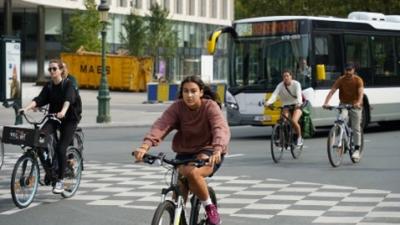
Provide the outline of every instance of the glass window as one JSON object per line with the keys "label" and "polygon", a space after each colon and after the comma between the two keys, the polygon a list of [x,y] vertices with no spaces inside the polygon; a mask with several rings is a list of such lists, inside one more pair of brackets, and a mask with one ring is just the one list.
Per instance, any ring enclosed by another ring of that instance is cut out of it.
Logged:
{"label": "glass window", "polygon": [[142,9],[142,0],[133,0],[134,2],[134,7],[138,9]]}
{"label": "glass window", "polygon": [[340,76],[342,72],[341,67],[342,69],[342,61],[339,49],[340,49],[340,37],[337,35],[327,35],[321,34],[316,36],[314,40],[314,44],[315,62],[316,66],[323,65],[325,68],[325,76],[326,74],[325,80],[317,80],[318,85],[325,86],[331,86],[336,79]]}
{"label": "glass window", "polygon": [[168,10],[170,10],[170,0],[163,0],[163,7]]}
{"label": "glass window", "polygon": [[200,12],[199,13],[200,16],[205,17],[207,16],[206,10],[207,8],[207,0],[201,0],[197,1],[199,2],[199,7],[198,7]]}
{"label": "glass window", "polygon": [[398,84],[400,83],[399,75],[395,73],[395,57],[394,38],[388,37],[374,36],[376,37],[371,37],[372,65],[372,67],[375,71],[375,76],[373,80],[374,85],[384,85],[382,86]]}
{"label": "glass window", "polygon": [[372,79],[374,71],[371,69],[370,52],[368,41],[368,37],[360,35],[344,35],[345,53],[345,61],[354,63],[356,67],[356,71],[363,79],[366,86],[372,84]]}
{"label": "glass window", "polygon": [[195,0],[187,0],[187,14],[190,15],[195,15]]}
{"label": "glass window", "polygon": [[211,17],[213,18],[217,18],[218,6],[218,1],[214,0],[211,0],[210,9],[211,13]]}
{"label": "glass window", "polygon": [[178,14],[182,14],[182,1],[184,0],[175,0],[175,13]]}
{"label": "glass window", "polygon": [[228,19],[228,0],[223,0],[222,3],[222,19]]}
{"label": "glass window", "polygon": [[400,37],[397,37],[396,40],[396,47],[397,51],[396,49],[397,55],[396,53],[397,57],[397,70],[396,72],[397,76],[400,76]]}
{"label": "glass window", "polygon": [[152,6],[153,5],[157,3],[157,1],[155,0],[147,0],[147,7],[149,10]]}
{"label": "glass window", "polygon": [[371,37],[372,57],[374,67],[375,66],[377,75],[391,76],[394,72],[394,61],[393,42],[392,38],[388,37]]}
{"label": "glass window", "polygon": [[127,7],[127,0],[118,0],[117,3],[117,7]]}

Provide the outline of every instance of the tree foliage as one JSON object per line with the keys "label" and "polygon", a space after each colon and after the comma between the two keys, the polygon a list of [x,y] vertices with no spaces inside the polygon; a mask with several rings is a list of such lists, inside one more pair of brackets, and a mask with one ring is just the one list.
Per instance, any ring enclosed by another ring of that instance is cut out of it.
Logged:
{"label": "tree foliage", "polygon": [[[177,44],[177,37],[176,33],[172,30],[172,23],[169,19],[168,21],[169,11],[163,8],[157,3],[151,6],[150,11],[150,15],[147,15],[145,18],[148,24],[147,43],[146,43],[148,51],[151,56],[155,57],[160,55],[164,58],[169,58],[174,55],[176,50]],[[159,50],[162,48],[162,51]]]}
{"label": "tree foliage", "polygon": [[350,1],[336,0],[327,0],[323,1],[317,0],[273,0],[269,1],[261,0],[235,0],[235,11],[236,19],[254,17],[284,15],[298,15],[321,16],[325,16],[346,17],[350,12],[357,11],[377,12],[389,15],[395,14],[400,15],[400,1],[396,0],[354,0]]}
{"label": "tree foliage", "polygon": [[69,21],[64,28],[63,35],[63,41],[64,50],[73,52],[77,50],[80,46],[84,46],[85,50],[90,51],[101,51],[101,41],[99,36],[102,26],[99,22],[99,14],[96,8],[95,0],[85,0],[84,3],[86,10],[79,10],[74,12],[69,19]]}
{"label": "tree foliage", "polygon": [[133,55],[140,56],[145,54],[144,50],[145,48],[147,28],[145,24],[144,18],[142,16],[136,15],[132,13],[126,17],[126,19],[122,25],[125,30],[125,32],[121,32],[120,34],[122,45],[123,48],[127,49],[130,55]]}

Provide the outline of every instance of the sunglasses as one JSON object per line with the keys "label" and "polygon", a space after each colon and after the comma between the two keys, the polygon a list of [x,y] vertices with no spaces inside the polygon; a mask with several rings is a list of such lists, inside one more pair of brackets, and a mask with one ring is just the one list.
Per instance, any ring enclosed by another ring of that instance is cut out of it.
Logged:
{"label": "sunglasses", "polygon": [[56,67],[50,67],[49,66],[48,71],[51,72],[57,71],[58,68]]}

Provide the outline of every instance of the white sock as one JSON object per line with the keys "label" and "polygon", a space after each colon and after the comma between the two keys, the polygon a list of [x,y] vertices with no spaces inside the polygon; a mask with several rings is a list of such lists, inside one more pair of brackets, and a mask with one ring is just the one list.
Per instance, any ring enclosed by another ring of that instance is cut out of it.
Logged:
{"label": "white sock", "polygon": [[208,205],[212,204],[212,201],[210,197],[207,197],[209,198],[205,201],[201,201],[202,205],[205,207]]}
{"label": "white sock", "polygon": [[298,140],[297,138],[298,141],[302,140],[302,136],[298,136]]}

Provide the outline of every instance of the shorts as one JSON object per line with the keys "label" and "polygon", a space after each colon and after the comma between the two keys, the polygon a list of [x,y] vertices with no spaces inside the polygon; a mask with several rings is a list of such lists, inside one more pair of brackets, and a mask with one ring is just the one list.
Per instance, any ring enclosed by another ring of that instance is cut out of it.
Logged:
{"label": "shorts", "polygon": [[[177,154],[175,158],[175,159],[180,160],[196,159],[197,155],[203,153],[209,156],[211,156],[213,153],[213,151],[205,149],[205,150],[200,151],[199,153],[191,154]],[[221,154],[221,159],[220,163],[214,165],[213,171],[212,174],[209,175],[209,177],[212,177],[215,173],[220,167],[224,160],[224,154]]]}

